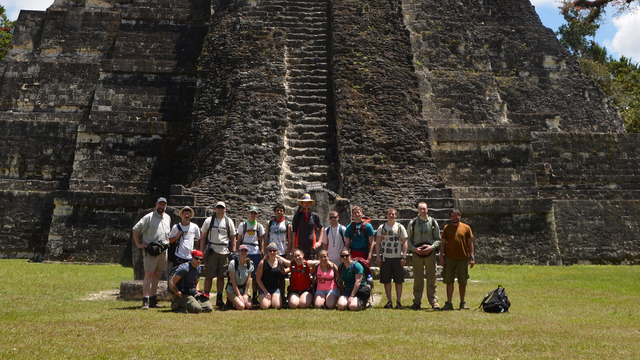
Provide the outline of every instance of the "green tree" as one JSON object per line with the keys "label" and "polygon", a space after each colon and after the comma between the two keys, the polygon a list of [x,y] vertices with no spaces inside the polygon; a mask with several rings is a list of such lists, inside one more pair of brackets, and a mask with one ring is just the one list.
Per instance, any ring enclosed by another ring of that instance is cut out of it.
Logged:
{"label": "green tree", "polygon": [[12,36],[14,29],[15,22],[8,19],[4,6],[0,5],[0,61],[4,60],[4,58],[8,51],[10,46]]}
{"label": "green tree", "polygon": [[593,18],[593,14],[575,6],[576,1],[566,1],[560,8],[567,24],[560,26],[556,34],[561,42],[577,59],[585,75],[595,80],[619,111],[628,132],[640,132],[640,68],[637,63],[633,63],[624,56],[617,60],[608,55],[606,49],[597,44],[593,39],[600,25],[601,17],[604,13],[604,9],[599,9],[597,17]]}
{"label": "green tree", "polygon": [[618,9],[620,12],[630,8],[633,3],[640,3],[640,0],[563,0],[564,6],[568,6],[579,10],[583,19],[588,22],[594,22],[600,19],[606,6],[611,6]]}

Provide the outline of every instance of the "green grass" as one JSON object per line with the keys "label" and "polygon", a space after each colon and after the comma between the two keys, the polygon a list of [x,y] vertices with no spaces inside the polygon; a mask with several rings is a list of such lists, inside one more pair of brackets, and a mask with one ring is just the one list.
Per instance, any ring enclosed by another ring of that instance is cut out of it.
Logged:
{"label": "green grass", "polygon": [[[118,289],[120,281],[133,279],[132,269],[114,265],[88,265],[32,263],[22,260],[0,260],[0,358],[150,358],[345,358],[536,359],[633,359],[640,355],[639,266],[576,266],[564,267],[479,265],[471,270],[471,280],[467,292],[467,302],[471,308],[477,306],[486,293],[500,284],[504,286],[512,303],[509,314],[488,314],[477,311],[459,311],[443,312],[380,309],[384,301],[377,307],[360,313],[315,310],[215,311],[211,314],[174,314],[163,309],[139,310],[140,302],[109,299],[85,300],[93,294]],[[412,282],[404,286],[403,304],[410,305],[412,296]],[[444,304],[444,286],[439,283],[440,304]],[[453,304],[458,302],[457,285]],[[380,293],[383,287],[377,284],[375,291]]]}

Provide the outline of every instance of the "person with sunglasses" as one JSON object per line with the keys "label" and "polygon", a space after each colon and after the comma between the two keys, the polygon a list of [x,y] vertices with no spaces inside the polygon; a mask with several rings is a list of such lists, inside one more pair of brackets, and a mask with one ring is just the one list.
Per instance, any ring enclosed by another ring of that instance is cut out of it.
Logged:
{"label": "person with sunglasses", "polygon": [[267,254],[260,262],[257,268],[256,275],[256,280],[259,290],[259,302],[260,308],[264,310],[269,308],[280,309],[282,305],[282,296],[280,290],[280,281],[286,273],[284,262],[278,258],[278,246],[274,243],[270,243],[267,247]]}
{"label": "person with sunglasses", "polygon": [[211,312],[213,309],[210,299],[199,292],[199,279],[201,272],[201,264],[204,256],[202,252],[198,250],[194,250],[190,252],[191,260],[187,263],[183,263],[177,266],[172,269],[168,286],[174,297],[171,307],[173,311],[193,313]]}
{"label": "person with sunglasses", "polygon": [[338,310],[347,310],[356,311],[363,310],[369,299],[370,295],[370,288],[368,293],[359,289],[368,287],[364,274],[364,266],[357,261],[352,260],[350,251],[346,248],[341,251],[341,264],[339,267],[339,277],[341,290],[337,305]]}

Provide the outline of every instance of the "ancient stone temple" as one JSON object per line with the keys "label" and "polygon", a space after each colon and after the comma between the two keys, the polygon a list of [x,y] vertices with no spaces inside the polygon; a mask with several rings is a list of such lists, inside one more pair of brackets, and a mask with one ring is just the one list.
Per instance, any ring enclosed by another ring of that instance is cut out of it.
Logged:
{"label": "ancient stone temple", "polygon": [[445,224],[451,207],[459,207],[475,233],[477,262],[539,264],[605,263],[640,263],[640,136],[624,132],[621,120],[597,86],[582,75],[577,64],[542,24],[528,0],[253,0],[247,1],[171,0],[57,0],[46,12],[24,11],[19,16],[10,52],[0,67],[0,198],[1,204],[0,257],[123,263],[131,262],[131,226],[162,195],[174,209],[188,204],[196,209],[196,222],[201,222],[218,199],[227,201],[230,216],[243,220],[249,205],[259,205],[265,222],[274,204],[284,202],[293,213],[296,197],[310,191],[328,206],[360,205],[378,222],[388,205],[398,208],[402,223],[414,216],[417,201],[428,201],[431,215]]}

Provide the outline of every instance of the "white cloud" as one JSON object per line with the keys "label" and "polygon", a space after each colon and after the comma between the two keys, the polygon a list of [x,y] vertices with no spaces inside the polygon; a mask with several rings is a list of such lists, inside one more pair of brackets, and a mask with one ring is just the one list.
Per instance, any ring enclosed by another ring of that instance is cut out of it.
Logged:
{"label": "white cloud", "polygon": [[14,20],[18,17],[20,10],[46,10],[53,2],[53,0],[10,0],[5,3],[6,0],[0,2],[5,6],[6,12],[9,19]]}
{"label": "white cloud", "polygon": [[531,0],[531,4],[537,7],[549,7],[558,8],[560,1],[558,0]]}
{"label": "white cloud", "polygon": [[612,49],[619,54],[623,54],[627,57],[631,57],[636,62],[640,61],[640,8],[636,8],[636,11],[634,11],[613,19],[613,23],[617,30],[610,45]]}

